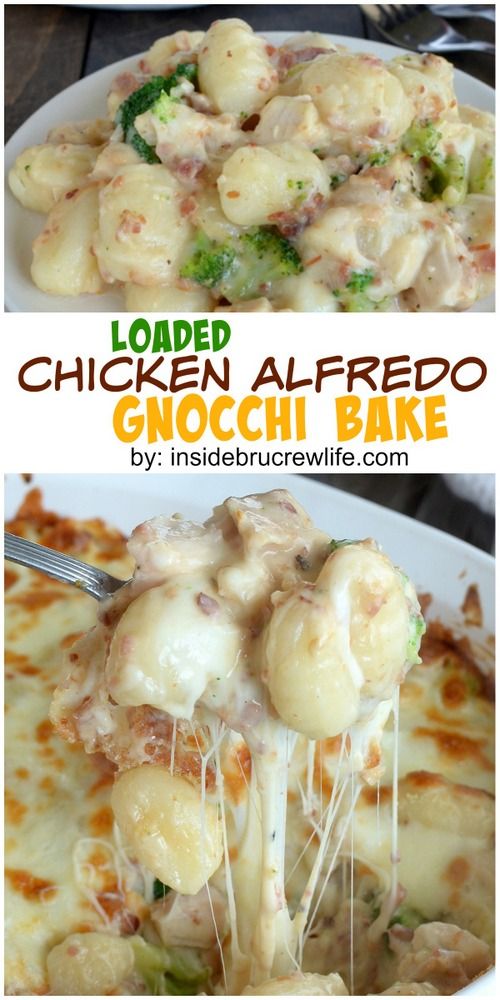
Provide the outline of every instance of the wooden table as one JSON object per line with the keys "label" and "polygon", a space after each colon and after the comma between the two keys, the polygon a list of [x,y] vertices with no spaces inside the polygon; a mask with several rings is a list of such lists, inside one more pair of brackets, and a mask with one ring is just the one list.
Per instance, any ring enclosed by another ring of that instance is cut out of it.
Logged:
{"label": "wooden table", "polygon": [[[246,19],[255,30],[264,31],[282,27],[287,31],[312,29],[365,39],[377,37],[356,4],[291,4],[282,6],[262,4],[221,5],[211,4],[179,10],[91,10],[77,6],[5,4],[6,80],[5,130],[7,138],[36,110],[54,95],[80,78],[113,62],[147,49],[156,38],[183,28],[204,30],[215,18],[231,16]],[[450,55],[456,66],[494,86],[494,59],[490,56],[478,53]],[[488,21],[457,22],[457,29],[494,41],[494,25]]]}

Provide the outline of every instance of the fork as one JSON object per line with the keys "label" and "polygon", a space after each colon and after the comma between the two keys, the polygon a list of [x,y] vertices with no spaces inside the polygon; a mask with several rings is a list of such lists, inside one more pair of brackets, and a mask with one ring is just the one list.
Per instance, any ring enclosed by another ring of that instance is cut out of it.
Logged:
{"label": "fork", "polygon": [[362,10],[381,35],[394,44],[419,52],[443,53],[464,50],[474,50],[494,54],[495,48],[493,43],[467,38],[454,30],[445,20],[421,5],[399,4],[377,4],[375,5],[361,5]]}
{"label": "fork", "polygon": [[118,579],[104,571],[65,554],[4,531],[4,554],[6,559],[29,568],[35,569],[55,579],[72,585],[99,601],[103,600],[113,594],[123,586],[130,582]]}
{"label": "fork", "polygon": [[495,22],[496,16],[496,12],[494,7],[488,7],[480,5],[435,5],[430,5],[430,10],[441,17],[450,19],[479,18]]}

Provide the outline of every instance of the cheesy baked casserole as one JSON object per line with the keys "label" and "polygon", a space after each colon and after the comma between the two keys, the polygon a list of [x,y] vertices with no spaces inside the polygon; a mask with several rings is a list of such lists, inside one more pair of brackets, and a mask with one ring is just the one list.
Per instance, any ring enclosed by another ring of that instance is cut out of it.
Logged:
{"label": "cheesy baked casserole", "polygon": [[44,144],[23,151],[8,177],[12,192],[26,208],[48,215],[43,229],[34,242],[31,275],[37,287],[51,295],[99,294],[111,286],[123,289],[126,310],[204,312],[222,309],[266,311],[463,311],[491,292],[494,285],[494,132],[492,115],[456,103],[452,66],[438,55],[402,55],[386,63],[371,54],[352,52],[313,32],[299,35],[275,47],[238,19],[215,21],[206,33],[181,31],[157,41],[140,61],[136,72],[124,72],[115,78],[102,119],[55,125]]}
{"label": "cheesy baked casserole", "polygon": [[490,678],[476,666],[470,647],[441,626],[431,625],[418,653],[424,625],[413,586],[372,541],[335,541],[316,528],[289,493],[278,491],[224,502],[203,525],[162,516],[137,527],[129,542],[98,520],[79,522],[44,511],[36,491],[29,496],[9,529],[102,566],[131,582],[98,610],[87,596],[19,567],[7,569],[7,906],[6,989],[9,994],[104,995],[243,995],[452,994],[491,966],[493,941],[493,714]]}

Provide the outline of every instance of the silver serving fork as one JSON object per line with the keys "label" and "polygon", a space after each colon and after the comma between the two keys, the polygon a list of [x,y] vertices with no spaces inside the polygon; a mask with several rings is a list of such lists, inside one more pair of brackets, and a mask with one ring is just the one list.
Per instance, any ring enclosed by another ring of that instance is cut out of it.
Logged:
{"label": "silver serving fork", "polygon": [[57,580],[73,585],[99,601],[109,597],[130,581],[120,580],[101,570],[65,554],[4,531],[4,554],[6,559],[29,568],[35,569]]}
{"label": "silver serving fork", "polygon": [[362,10],[380,34],[393,44],[415,51],[442,54],[453,51],[474,50],[494,54],[495,48],[493,43],[467,38],[454,30],[444,19],[422,5],[398,4],[378,4],[376,5],[361,5]]}

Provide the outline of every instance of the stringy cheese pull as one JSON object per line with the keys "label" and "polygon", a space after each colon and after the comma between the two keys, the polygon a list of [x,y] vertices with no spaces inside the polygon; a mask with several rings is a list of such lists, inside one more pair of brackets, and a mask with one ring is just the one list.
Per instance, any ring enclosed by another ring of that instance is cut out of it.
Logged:
{"label": "stringy cheese pull", "polygon": [[110,934],[90,932],[72,934],[50,951],[47,958],[47,966],[50,990],[53,995],[86,995],[95,996],[108,994],[117,989],[133,970],[134,964],[134,954],[129,941]]}
{"label": "stringy cheese pull", "polygon": [[167,583],[147,590],[133,601],[120,619],[111,643],[106,672],[110,695],[119,705],[136,706],[147,704],[164,711],[177,718],[191,719],[195,705],[210,681],[226,677],[236,663],[241,644],[240,631],[223,608],[208,581],[179,577]]}
{"label": "stringy cheese pull", "polygon": [[390,561],[369,541],[340,546],[328,558],[315,583],[305,583],[277,597],[265,640],[266,678],[275,709],[288,726],[312,739],[332,738],[344,731],[366,713],[367,704],[389,698],[396,684],[402,682],[410,657],[409,647],[418,610],[418,604],[413,589]]}
{"label": "stringy cheese pull", "polygon": [[114,785],[111,796],[111,804],[119,827],[131,854],[158,879],[181,894],[195,895],[220,866],[223,851],[221,827],[218,821],[217,807],[208,802],[202,803],[201,792],[186,779],[172,774],[167,767],[143,765],[123,773]]}

